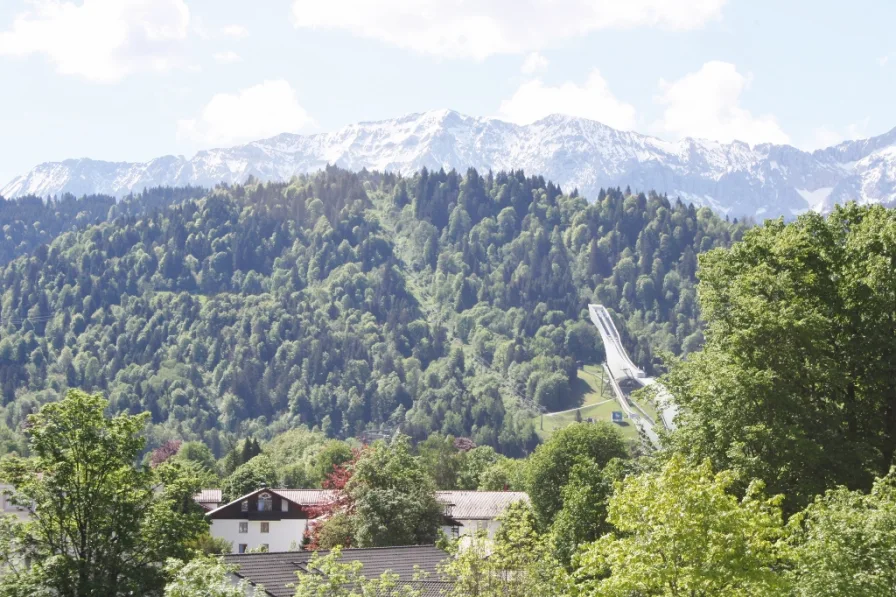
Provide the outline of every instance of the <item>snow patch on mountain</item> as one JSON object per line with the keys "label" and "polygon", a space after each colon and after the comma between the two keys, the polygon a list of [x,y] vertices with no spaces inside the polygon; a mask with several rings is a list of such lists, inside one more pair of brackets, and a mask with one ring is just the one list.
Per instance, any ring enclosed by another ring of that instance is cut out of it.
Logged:
{"label": "snow patch on mountain", "polygon": [[595,198],[601,187],[629,186],[636,190],[653,190],[733,216],[788,217],[808,211],[827,212],[837,203],[854,200],[864,203],[896,204],[896,129],[874,138],[843,143],[809,153],[787,145],[727,143],[688,138],[674,142],[620,130],[586,119],[554,114],[524,127],[494,119],[470,117],[450,110],[437,110],[383,121],[356,123],[332,132],[313,135],[284,134],[238,146],[201,151],[189,159],[179,156],[165,156],[142,163],[111,162],[83,159],[41,164],[0,189],[1,196],[103,193],[120,196],[158,185],[202,185],[244,182],[250,175],[262,180],[288,180],[295,175],[316,171],[330,164],[349,169],[370,169],[411,173],[422,168],[497,170],[520,169],[558,182],[566,191],[576,187],[584,196]]}

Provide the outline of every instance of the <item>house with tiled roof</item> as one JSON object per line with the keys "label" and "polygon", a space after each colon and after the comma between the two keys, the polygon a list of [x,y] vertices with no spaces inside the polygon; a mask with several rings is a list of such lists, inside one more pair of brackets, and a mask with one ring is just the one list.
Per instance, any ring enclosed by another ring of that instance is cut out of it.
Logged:
{"label": "house with tiled roof", "polygon": [[254,549],[262,548],[271,551],[285,551],[301,548],[308,521],[316,516],[314,506],[326,503],[333,498],[332,493],[320,490],[301,490],[261,488],[209,511],[206,516],[211,525],[210,532],[213,537],[224,539],[232,544],[232,552],[238,554]]}
{"label": "house with tiled roof", "polygon": [[[342,549],[340,560],[344,562],[360,562],[362,566],[361,573],[367,578],[375,578],[387,571],[398,575],[399,579],[395,594],[400,596],[402,585],[409,584],[422,590],[422,597],[443,597],[451,587],[450,583],[443,581],[439,573],[439,566],[449,555],[432,545],[415,546],[353,549]],[[292,597],[296,590],[289,586],[297,581],[298,575],[319,573],[311,564],[312,552],[304,551],[292,552],[231,554],[224,556],[226,564],[237,567],[233,573],[235,582],[244,579],[256,587],[262,586],[269,597]],[[328,555],[329,551],[319,551],[320,556]]]}
{"label": "house with tiled roof", "polygon": [[203,489],[192,497],[204,510],[209,511],[217,509],[223,501],[221,489]]}
{"label": "house with tiled roof", "polygon": [[510,504],[520,501],[529,503],[529,496],[524,492],[496,491],[436,491],[438,501],[445,506],[442,530],[450,538],[456,538],[468,535],[472,535],[480,531],[486,532],[489,538],[493,538],[500,525],[498,518]]}
{"label": "house with tiled roof", "polygon": [[[337,498],[337,492],[320,489],[272,489],[264,488],[240,497],[229,503],[212,508],[206,515],[211,525],[211,535],[231,542],[233,553],[237,554],[264,547],[271,551],[284,551],[301,548],[307,527],[317,514],[320,506],[330,503]],[[476,491],[437,491],[436,498],[444,506],[442,530],[447,537],[456,538],[484,531],[492,539],[500,524],[497,519],[511,503],[518,501],[529,502],[528,494],[521,492]],[[213,500],[215,490],[203,490],[196,499]]]}

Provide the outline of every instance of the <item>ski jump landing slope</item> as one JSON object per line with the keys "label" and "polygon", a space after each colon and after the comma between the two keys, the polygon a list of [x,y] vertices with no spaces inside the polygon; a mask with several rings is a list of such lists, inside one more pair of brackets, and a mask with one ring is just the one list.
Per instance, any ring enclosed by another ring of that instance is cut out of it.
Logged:
{"label": "ski jump landing slope", "polygon": [[[671,395],[651,377],[646,376],[645,372],[632,362],[622,344],[620,335],[609,313],[603,305],[591,304],[588,309],[592,323],[597,327],[605,348],[607,368],[612,379],[612,385],[619,401],[624,407],[628,406],[627,399],[620,389],[618,381],[624,379],[630,379],[643,386],[658,385],[657,405],[663,426],[670,430],[675,430],[675,420],[678,410],[676,405],[672,401]],[[644,429],[650,441],[656,445],[656,434],[650,421],[643,417],[633,417],[637,424]]]}

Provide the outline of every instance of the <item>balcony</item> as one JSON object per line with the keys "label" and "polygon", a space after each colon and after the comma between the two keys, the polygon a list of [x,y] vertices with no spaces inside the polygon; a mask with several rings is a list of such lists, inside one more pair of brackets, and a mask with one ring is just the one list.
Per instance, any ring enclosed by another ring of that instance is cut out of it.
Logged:
{"label": "balcony", "polygon": [[282,519],[282,512],[276,511],[251,511],[247,512],[243,512],[243,517],[252,521],[278,521]]}

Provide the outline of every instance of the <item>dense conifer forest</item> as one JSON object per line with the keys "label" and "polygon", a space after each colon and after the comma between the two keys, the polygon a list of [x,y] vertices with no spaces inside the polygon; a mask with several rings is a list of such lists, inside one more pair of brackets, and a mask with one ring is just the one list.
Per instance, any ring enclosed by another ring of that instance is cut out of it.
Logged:
{"label": "dense conifer forest", "polygon": [[226,185],[204,193],[197,189],[156,189],[117,203],[109,197],[0,200],[5,225],[0,240],[0,419],[5,449],[16,446],[24,418],[71,387],[105,393],[114,412],[151,412],[150,448],[172,439],[201,439],[222,456],[239,436],[266,437],[299,424],[316,427],[331,438],[400,430],[420,440],[435,432],[467,437],[512,456],[530,452],[538,441],[530,419],[536,409],[558,410],[574,406],[576,368],[603,359],[599,337],[585,314],[588,302],[602,302],[615,313],[633,360],[656,372],[662,353],[687,354],[703,344],[694,283],[698,254],[739,240],[748,226],[663,196],[610,189],[588,199],[521,172],[491,173],[421,172],[408,176],[331,169],[285,183]]}

